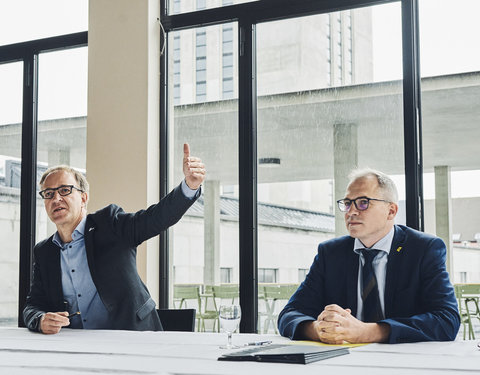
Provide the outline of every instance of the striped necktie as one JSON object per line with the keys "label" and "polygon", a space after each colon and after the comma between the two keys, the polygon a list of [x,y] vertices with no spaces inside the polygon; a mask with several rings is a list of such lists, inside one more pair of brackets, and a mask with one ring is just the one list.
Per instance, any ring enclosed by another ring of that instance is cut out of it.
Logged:
{"label": "striped necktie", "polygon": [[374,250],[362,249],[361,251],[364,257],[365,262],[362,271],[362,291],[361,295],[363,303],[363,322],[376,322],[384,318],[380,302],[377,280],[374,271],[372,264],[373,260],[381,250]]}

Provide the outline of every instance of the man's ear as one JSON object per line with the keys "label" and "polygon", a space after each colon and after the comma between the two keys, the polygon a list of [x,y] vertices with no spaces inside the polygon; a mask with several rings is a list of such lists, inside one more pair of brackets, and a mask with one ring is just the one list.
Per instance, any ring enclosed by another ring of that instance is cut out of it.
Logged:
{"label": "man's ear", "polygon": [[388,218],[390,220],[394,220],[395,217],[398,211],[398,205],[395,203],[391,202],[389,205],[389,209]]}
{"label": "man's ear", "polygon": [[82,192],[81,196],[82,198],[82,203],[83,207],[87,208],[86,207],[88,202],[88,193],[86,192]]}

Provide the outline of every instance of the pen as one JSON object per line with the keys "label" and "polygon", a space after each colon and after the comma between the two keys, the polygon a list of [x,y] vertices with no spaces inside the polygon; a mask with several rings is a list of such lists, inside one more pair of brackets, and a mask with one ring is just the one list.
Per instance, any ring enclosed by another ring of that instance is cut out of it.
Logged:
{"label": "pen", "polygon": [[272,343],[272,341],[268,340],[269,341],[252,342],[245,344],[245,346],[260,346],[267,345]]}
{"label": "pen", "polygon": [[68,315],[69,320],[70,319],[74,316],[76,315],[80,315],[82,313],[78,311],[74,313]]}

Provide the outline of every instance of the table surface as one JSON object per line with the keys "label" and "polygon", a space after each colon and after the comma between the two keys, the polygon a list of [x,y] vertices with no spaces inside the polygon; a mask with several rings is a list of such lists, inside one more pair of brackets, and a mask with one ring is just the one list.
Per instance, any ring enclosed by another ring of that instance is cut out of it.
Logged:
{"label": "table surface", "polygon": [[[247,362],[230,362],[216,361],[219,356],[230,351],[218,348],[227,341],[225,333],[154,332],[115,331],[103,330],[78,330],[64,329],[57,335],[45,335],[31,332],[23,328],[0,328],[0,374],[83,374],[95,373],[120,374],[150,374],[191,375],[242,374],[254,375],[259,374],[292,375],[301,371],[301,375],[331,373],[336,375],[347,374],[389,375],[394,374],[480,374],[480,352],[476,341],[435,342],[391,345],[387,344],[372,344],[351,348],[350,354],[305,365]],[[234,334],[233,343],[239,345],[254,341],[271,340],[275,343],[294,343],[287,339],[276,335]]]}

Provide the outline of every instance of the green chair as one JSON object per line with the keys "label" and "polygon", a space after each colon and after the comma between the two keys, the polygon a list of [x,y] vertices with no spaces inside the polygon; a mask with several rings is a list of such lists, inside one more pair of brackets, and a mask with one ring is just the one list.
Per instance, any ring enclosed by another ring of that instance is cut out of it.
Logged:
{"label": "green chair", "polygon": [[475,335],[472,323],[472,319],[476,318],[480,321],[480,310],[479,306],[480,294],[480,284],[457,284],[454,286],[455,290],[455,294],[458,300],[459,312],[461,317],[461,321],[463,328],[463,337],[464,341],[466,338],[467,326],[468,328],[468,332],[469,340],[475,339]]}
{"label": "green chair", "polygon": [[202,288],[202,285],[196,284],[176,284],[174,287],[174,305],[179,304],[178,309],[188,308],[188,301],[190,301],[190,307],[196,307],[197,331],[206,332],[205,321],[208,320],[214,320],[214,325],[213,330],[215,330],[215,326],[218,322],[218,314],[216,310],[208,310],[207,305],[206,295],[201,292]]}
{"label": "green chair", "polygon": [[202,292],[200,296],[202,303],[203,308],[202,313],[203,320],[202,321],[202,331],[206,332],[205,321],[208,320],[212,320],[213,322],[212,331],[220,331],[218,326],[219,322],[218,317],[218,313],[213,292],[213,287],[210,285],[205,285],[203,293]]}
{"label": "green chair", "polygon": [[174,307],[179,309],[196,308],[197,312],[196,316],[197,324],[197,330],[200,331],[201,327],[201,323],[203,323],[201,311],[201,302],[200,295],[201,285],[195,284],[174,284],[173,299]]}
{"label": "green chair", "polygon": [[276,305],[277,301],[285,301],[285,305],[290,298],[297,289],[299,284],[273,284],[271,285],[265,285],[263,286],[266,311],[266,317],[264,323],[264,333],[267,333],[270,327],[270,324],[273,324],[274,332],[278,335],[277,322],[278,315],[275,309],[279,307]]}
{"label": "green chair", "polygon": [[239,297],[239,288],[238,284],[223,284],[221,285],[212,285],[211,287],[213,298],[214,307],[217,314],[217,331],[220,332],[220,326],[218,318],[218,309],[220,305],[225,304],[235,304]]}

